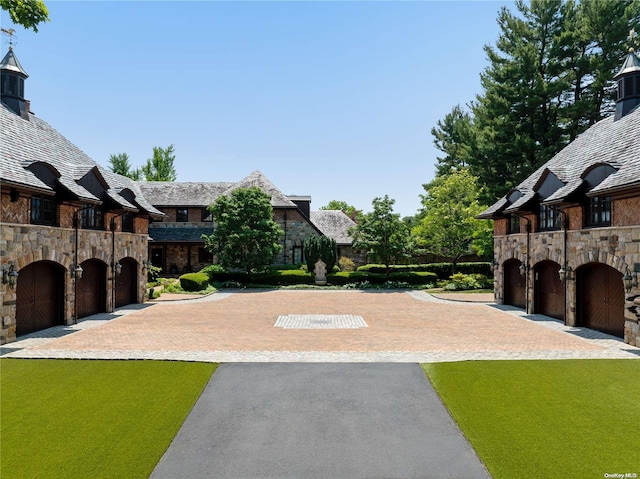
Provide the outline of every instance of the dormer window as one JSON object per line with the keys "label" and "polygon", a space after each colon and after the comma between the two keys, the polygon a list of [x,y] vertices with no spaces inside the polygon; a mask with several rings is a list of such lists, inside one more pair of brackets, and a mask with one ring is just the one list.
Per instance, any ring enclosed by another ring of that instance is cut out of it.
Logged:
{"label": "dormer window", "polygon": [[30,223],[33,224],[54,226],[55,221],[55,208],[53,200],[49,197],[43,196],[32,196],[30,204]]}
{"label": "dormer window", "polygon": [[516,234],[521,232],[520,222],[520,218],[516,215],[512,214],[510,217],[509,228],[509,233],[512,234]]}
{"label": "dormer window", "polygon": [[559,230],[561,226],[560,215],[558,211],[554,209],[547,205],[540,205],[538,217],[538,227],[539,231],[548,231]]}
{"label": "dormer window", "polygon": [[589,198],[589,202],[587,210],[586,221],[588,227],[611,226],[611,199],[607,196],[595,196]]}

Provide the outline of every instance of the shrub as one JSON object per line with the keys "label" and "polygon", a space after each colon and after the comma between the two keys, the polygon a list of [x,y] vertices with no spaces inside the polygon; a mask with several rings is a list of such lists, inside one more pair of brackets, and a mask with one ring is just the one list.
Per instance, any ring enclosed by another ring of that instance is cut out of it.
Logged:
{"label": "shrub", "polygon": [[157,282],[160,274],[162,270],[162,268],[156,266],[150,265],[149,264],[147,271],[147,282]]}
{"label": "shrub", "polygon": [[271,285],[285,285],[308,284],[314,284],[314,275],[305,271],[298,269],[284,269],[282,270],[266,272],[255,276],[255,281],[259,283]]}
{"label": "shrub", "polygon": [[[452,272],[452,263],[428,263],[424,264],[398,265],[391,266],[391,272],[430,272],[435,273],[440,280],[448,280]],[[488,277],[492,277],[491,267],[491,263],[487,262],[472,262],[470,263],[459,263],[456,265],[457,273],[470,274],[480,274]],[[358,267],[356,271],[382,274],[386,273],[386,269],[385,265],[372,263]]]}
{"label": "shrub", "polygon": [[469,274],[457,273],[449,277],[448,281],[443,282],[443,289],[451,291],[480,289],[488,287],[489,280],[486,276],[478,274]]}
{"label": "shrub", "polygon": [[188,273],[183,275],[179,278],[181,287],[185,291],[200,291],[206,289],[209,281],[209,278],[207,274],[200,272],[195,273]]}
{"label": "shrub", "polygon": [[350,258],[343,256],[341,258],[340,256],[338,263],[340,270],[341,271],[346,272],[350,272],[355,271],[356,267],[355,268],[355,264]]}
{"label": "shrub", "polygon": [[307,260],[307,267],[309,271],[314,271],[315,264],[318,260],[322,260],[326,265],[326,271],[329,272],[333,271],[334,265],[336,264],[337,254],[337,246],[335,240],[325,236],[318,236],[314,235],[305,240],[303,245]]}

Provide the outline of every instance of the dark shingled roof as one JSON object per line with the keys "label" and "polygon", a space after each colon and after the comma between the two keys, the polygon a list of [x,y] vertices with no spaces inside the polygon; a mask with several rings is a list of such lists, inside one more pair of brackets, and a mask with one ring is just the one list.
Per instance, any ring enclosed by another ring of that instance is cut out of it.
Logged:
{"label": "dark shingled roof", "polygon": [[[583,185],[582,177],[590,168],[602,164],[609,165],[617,170],[604,179],[601,183],[592,188],[586,195],[607,194],[632,188],[640,188],[640,107],[636,108],[615,122],[613,116],[604,119],[592,126],[516,187],[523,195],[516,203],[523,204],[537,195],[534,188],[547,170],[555,175],[564,185],[544,201],[550,203],[559,203]],[[510,205],[507,199],[503,197],[477,217],[484,218],[493,218],[502,212],[516,211],[518,204]]]}
{"label": "dark shingled roof", "polygon": [[149,182],[141,181],[137,183],[147,199],[156,206],[160,207],[167,206],[206,207],[212,204],[220,195],[236,183],[222,182]]}
{"label": "dark shingled roof", "polygon": [[244,188],[257,187],[266,193],[271,196],[271,203],[273,207],[297,208],[296,204],[287,198],[271,181],[266,178],[262,172],[256,170],[239,182],[235,184],[223,193],[228,195],[238,188]]}
{"label": "dark shingled roof", "polygon": [[357,224],[352,220],[343,212],[339,210],[320,210],[310,212],[310,220],[324,235],[335,240],[338,245],[352,244],[352,237],[347,234],[348,229]]}
{"label": "dark shingled roof", "polygon": [[203,242],[202,235],[211,235],[213,231],[213,225],[210,227],[155,227],[151,224],[149,227],[149,235],[153,238],[153,242]]}
{"label": "dark shingled roof", "polygon": [[76,182],[87,171],[96,168],[107,183],[108,195],[129,210],[133,205],[118,194],[127,187],[135,196],[136,209],[141,209],[155,216],[165,216],[145,200],[139,188],[132,180],[104,169],[47,123],[30,113],[27,121],[7,108],[4,104],[0,104],[0,135],[2,139],[0,143],[0,181],[5,184],[22,187],[51,194],[55,193],[53,189],[41,181],[27,168],[34,163],[42,163],[50,165],[59,173],[58,183],[80,200],[100,203],[99,199]]}

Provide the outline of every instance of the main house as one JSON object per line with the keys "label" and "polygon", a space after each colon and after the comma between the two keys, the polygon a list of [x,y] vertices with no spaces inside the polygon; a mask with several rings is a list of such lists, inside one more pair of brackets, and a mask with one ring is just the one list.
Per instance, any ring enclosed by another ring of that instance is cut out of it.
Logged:
{"label": "main house", "polygon": [[2,281],[0,343],[14,341],[17,336],[61,324],[71,324],[79,318],[100,312],[108,312],[119,306],[144,301],[149,219],[161,219],[164,215],[146,200],[136,182],[102,168],[51,126],[30,111],[30,102],[25,99],[25,81],[28,75],[10,48],[1,63],[0,146],[0,245]]}
{"label": "main house", "polygon": [[213,232],[214,224],[212,215],[208,208],[220,195],[227,195],[237,188],[258,187],[270,196],[275,220],[283,231],[280,241],[282,250],[274,259],[274,264],[298,264],[304,261],[304,241],[312,235],[324,235],[336,240],[339,256],[347,256],[357,264],[365,264],[366,256],[352,248],[348,229],[356,224],[343,212],[326,210],[314,211],[310,209],[311,198],[307,196],[286,196],[261,171],[256,171],[238,182],[138,182],[138,186],[148,200],[166,216],[149,224],[149,257],[153,265],[161,268],[162,274],[180,274],[199,270],[215,261],[212,254],[205,249],[202,235],[209,235]]}
{"label": "main house", "polygon": [[494,255],[495,297],[497,302],[512,305],[563,320],[567,325],[587,327],[621,337],[629,344],[639,346],[640,294],[638,279],[640,272],[640,106],[640,59],[632,51],[615,77],[618,89],[615,115],[602,120],[587,130],[529,177],[479,216],[494,219]]}

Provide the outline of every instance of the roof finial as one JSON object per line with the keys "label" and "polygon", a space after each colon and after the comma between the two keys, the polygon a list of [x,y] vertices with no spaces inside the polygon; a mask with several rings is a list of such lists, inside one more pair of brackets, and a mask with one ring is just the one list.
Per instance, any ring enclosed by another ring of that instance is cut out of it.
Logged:
{"label": "roof finial", "polygon": [[13,38],[15,34],[15,29],[11,28],[10,29],[0,28],[2,34],[7,35],[9,38],[9,50],[11,51],[13,48]]}
{"label": "roof finial", "polygon": [[634,28],[632,28],[629,33],[628,39],[631,46],[629,47],[629,51],[630,53],[634,52],[634,46],[633,48],[634,41],[637,36],[637,33],[636,33]]}

